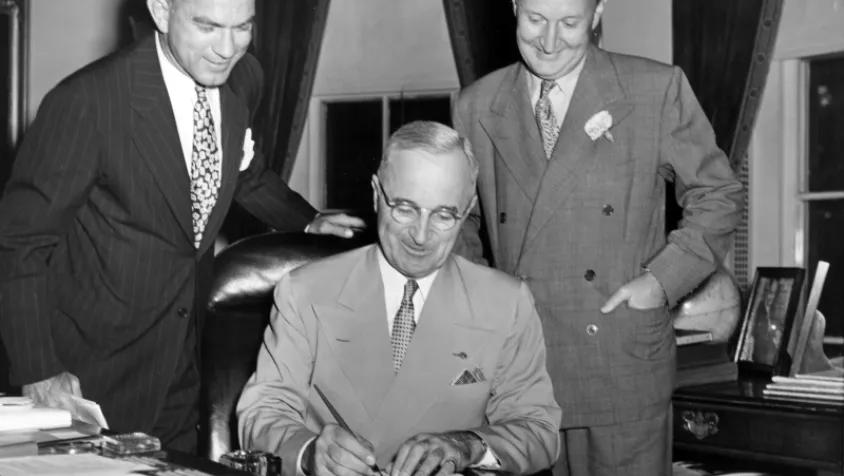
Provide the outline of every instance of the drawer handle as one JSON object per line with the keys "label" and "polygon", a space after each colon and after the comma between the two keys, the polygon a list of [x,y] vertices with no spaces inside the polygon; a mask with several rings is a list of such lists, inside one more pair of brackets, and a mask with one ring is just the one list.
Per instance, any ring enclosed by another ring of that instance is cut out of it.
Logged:
{"label": "drawer handle", "polygon": [[681,417],[683,421],[683,429],[695,436],[698,440],[702,440],[707,437],[718,433],[718,428],[719,418],[717,414],[713,412],[692,411],[688,410],[682,412]]}

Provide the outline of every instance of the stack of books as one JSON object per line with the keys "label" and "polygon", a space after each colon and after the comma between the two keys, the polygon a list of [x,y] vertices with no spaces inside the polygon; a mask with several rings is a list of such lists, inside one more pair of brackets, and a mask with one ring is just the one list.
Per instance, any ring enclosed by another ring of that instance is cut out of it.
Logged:
{"label": "stack of books", "polygon": [[833,368],[829,370],[804,374],[797,374],[793,377],[779,376],[774,376],[771,381],[763,391],[763,395],[773,398],[783,398],[788,399],[811,400],[844,404],[844,368]]}
{"label": "stack of books", "polygon": [[736,380],[738,375],[737,363],[733,362],[726,342],[713,342],[711,333],[706,331],[698,331],[675,329],[675,336],[677,343],[677,359],[676,386],[681,387],[716,382]]}

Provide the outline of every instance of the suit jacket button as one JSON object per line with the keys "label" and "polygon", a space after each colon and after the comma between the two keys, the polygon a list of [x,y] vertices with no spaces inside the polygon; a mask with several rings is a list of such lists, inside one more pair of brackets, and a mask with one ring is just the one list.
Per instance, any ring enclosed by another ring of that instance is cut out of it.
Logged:
{"label": "suit jacket button", "polygon": [[502,224],[506,223],[507,219],[507,215],[505,212],[501,212],[499,215],[499,223]]}
{"label": "suit jacket button", "polygon": [[590,324],[586,326],[586,334],[590,336],[595,336],[598,332],[598,326],[594,324]]}
{"label": "suit jacket button", "polygon": [[609,204],[605,204],[602,209],[602,213],[607,216],[611,216],[614,212],[614,208]]}
{"label": "suit jacket button", "polygon": [[591,269],[587,269],[584,274],[584,278],[585,280],[590,282],[594,280],[596,276],[596,275],[595,271]]}
{"label": "suit jacket button", "polygon": [[187,309],[183,307],[179,307],[177,311],[177,315],[182,318],[187,318],[189,314],[188,309]]}

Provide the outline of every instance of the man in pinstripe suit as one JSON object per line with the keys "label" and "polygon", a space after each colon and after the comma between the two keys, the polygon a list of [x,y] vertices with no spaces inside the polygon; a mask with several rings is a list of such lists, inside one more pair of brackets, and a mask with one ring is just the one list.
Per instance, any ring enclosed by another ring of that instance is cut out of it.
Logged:
{"label": "man in pinstripe suit", "polygon": [[[92,63],[64,80],[46,96],[20,150],[0,208],[0,331],[11,361],[11,379],[39,403],[67,407],[72,394],[99,401],[113,431],[144,431],[157,435],[171,448],[190,450],[195,448],[199,378],[196,358],[216,234],[233,198],[275,228],[352,236],[351,227],[363,226],[361,220],[343,215],[320,215],[266,166],[265,157],[253,151],[248,129],[261,93],[262,71],[254,58],[244,53],[251,40],[254,0],[146,0],[158,32],[123,51]],[[203,139],[214,143],[208,156],[217,163],[215,198],[204,213],[204,228],[197,233],[191,167],[197,168],[194,105],[201,98],[214,126],[205,128]]]}

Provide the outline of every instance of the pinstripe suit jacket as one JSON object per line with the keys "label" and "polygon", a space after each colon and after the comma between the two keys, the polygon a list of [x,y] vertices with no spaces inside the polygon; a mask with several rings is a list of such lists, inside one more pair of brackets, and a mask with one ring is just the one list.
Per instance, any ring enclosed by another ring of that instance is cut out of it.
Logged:
{"label": "pinstripe suit jacket", "polygon": [[189,180],[171,106],[157,58],[153,35],[127,49],[91,64],[62,81],[45,99],[21,146],[0,209],[0,332],[10,355],[12,381],[21,384],[37,381],[67,370],[79,376],[84,396],[99,401],[113,429],[149,430],[153,424],[187,336],[201,326],[207,285],[211,275],[212,243],[234,198],[259,218],[280,229],[302,230],[315,214],[313,208],[265,166],[265,159],[257,152],[248,170],[239,172],[245,134],[261,93],[262,73],[254,57],[247,55],[235,66],[227,84],[220,89],[222,118],[222,185],[199,250],[193,246]]}
{"label": "pinstripe suit jacket", "polygon": [[[480,164],[479,199],[489,246],[485,251],[496,267],[527,280],[536,300],[547,338],[549,370],[563,414],[563,427],[601,425],[641,419],[666,411],[672,390],[675,352],[672,328],[666,309],[641,312],[622,306],[607,317],[599,313],[600,307],[617,288],[642,273],[646,265],[664,287],[672,306],[711,273],[727,251],[741,211],[741,184],[735,179],[724,154],[716,147],[713,131],[681,71],[650,60],[609,53],[592,46],[588,52],[551,160],[546,160],[529,96],[526,69],[518,63],[492,73],[462,91],[455,110],[454,126],[471,141]],[[664,237],[665,178],[673,180],[684,217],[679,229]],[[479,230],[481,219],[476,212],[465,225],[456,250],[477,260],[482,252]],[[602,110],[613,117],[612,138],[590,139],[584,129],[586,121]]]}

